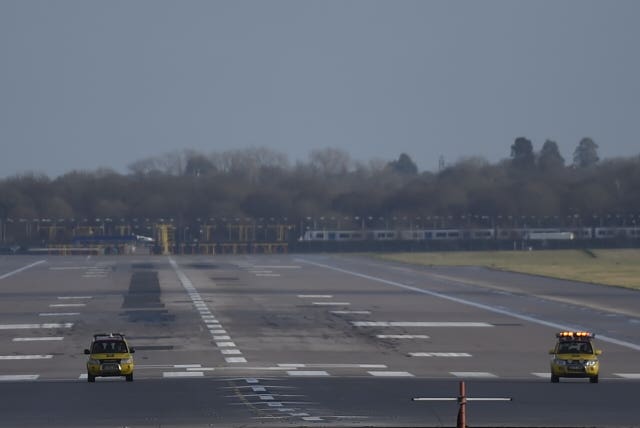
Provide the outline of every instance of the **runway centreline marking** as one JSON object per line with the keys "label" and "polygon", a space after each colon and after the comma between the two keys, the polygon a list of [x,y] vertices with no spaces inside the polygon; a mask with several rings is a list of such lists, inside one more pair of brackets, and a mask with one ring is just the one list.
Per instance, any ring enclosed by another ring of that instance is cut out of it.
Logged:
{"label": "runway centreline marking", "polygon": [[613,373],[614,375],[627,379],[640,379],[640,373]]}
{"label": "runway centreline marking", "polygon": [[368,371],[369,374],[375,377],[415,377],[414,375],[408,372],[404,371]]}
{"label": "runway centreline marking", "polygon": [[325,364],[319,363],[282,363],[277,365],[278,367],[289,368],[372,368],[387,368],[387,366],[383,364],[359,364],[349,363],[343,364],[329,363]]}
{"label": "runway centreline marking", "polygon": [[406,335],[402,334],[394,335],[384,335],[379,335],[375,336],[380,339],[428,339],[431,338],[427,335]]}
{"label": "runway centreline marking", "polygon": [[47,359],[52,359],[54,355],[4,355],[0,355],[0,360],[26,360]]}
{"label": "runway centreline marking", "polygon": [[351,315],[349,314],[358,315],[370,315],[372,311],[362,310],[351,310],[353,311],[345,310],[337,310],[335,311],[331,311],[332,314],[341,315]]}
{"label": "runway centreline marking", "polygon": [[40,376],[36,374],[27,374],[25,375],[0,375],[0,381],[26,381],[37,380]]}
{"label": "runway centreline marking", "polygon": [[495,378],[499,377],[494,374],[487,372],[451,372],[449,373],[457,377],[464,378]]}
{"label": "runway centreline marking", "polygon": [[92,296],[60,296],[56,298],[59,300],[66,300],[83,299],[92,299]]}
{"label": "runway centreline marking", "polygon": [[78,312],[73,312],[59,313],[53,312],[51,313],[41,313],[38,315],[43,317],[58,316],[76,316],[81,314]]}
{"label": "runway centreline marking", "polygon": [[348,302],[312,302],[312,305],[321,306],[349,306],[352,304]]}
{"label": "runway centreline marking", "polygon": [[352,321],[352,324],[357,327],[471,327],[475,328],[482,327],[494,327],[493,324],[482,322],[433,322],[411,321]]}
{"label": "runway centreline marking", "polygon": [[57,336],[58,337],[17,337],[12,339],[13,342],[22,342],[41,341],[62,341],[65,337],[61,337]]}
{"label": "runway centreline marking", "polygon": [[84,303],[68,303],[66,304],[50,304],[49,307],[83,307],[87,305]]}
{"label": "runway centreline marking", "polygon": [[44,329],[65,328],[72,328],[74,323],[43,323],[41,324],[0,324],[0,330],[25,329]]}
{"label": "runway centreline marking", "polygon": [[[583,329],[558,323],[547,321],[518,313],[484,304],[479,303],[448,295],[397,282],[336,267],[299,258],[295,260],[297,261],[358,277],[382,283],[407,290],[447,300],[469,306],[481,309],[533,323],[553,328],[559,330],[580,330]],[[621,340],[605,335],[597,334],[598,339],[608,343],[614,344],[634,350],[640,351],[640,344],[630,342]]]}
{"label": "runway centreline marking", "polygon": [[414,352],[407,355],[414,357],[467,357],[471,357],[472,355],[468,353],[444,352]]}
{"label": "runway centreline marking", "polygon": [[39,265],[43,263],[46,263],[46,260],[42,260],[35,262],[2,275],[0,275],[0,280],[2,280],[27,270],[31,268]]}

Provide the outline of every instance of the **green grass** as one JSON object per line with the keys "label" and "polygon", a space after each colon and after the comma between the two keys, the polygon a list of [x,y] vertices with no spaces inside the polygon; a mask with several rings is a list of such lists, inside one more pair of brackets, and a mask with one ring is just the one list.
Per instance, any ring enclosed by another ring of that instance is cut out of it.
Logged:
{"label": "green grass", "polygon": [[413,264],[441,266],[484,266],[496,269],[609,285],[640,289],[640,249],[621,249],[619,250],[594,250],[590,251],[572,250],[530,251],[461,252],[390,253],[378,255],[384,259]]}

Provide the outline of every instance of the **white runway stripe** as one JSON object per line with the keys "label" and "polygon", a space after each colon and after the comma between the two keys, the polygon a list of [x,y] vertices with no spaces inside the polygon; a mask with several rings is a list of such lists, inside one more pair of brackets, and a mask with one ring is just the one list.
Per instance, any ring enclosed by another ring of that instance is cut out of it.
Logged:
{"label": "white runway stripe", "polygon": [[485,322],[431,322],[409,321],[353,321],[352,324],[358,327],[493,327],[493,325]]}
{"label": "white runway stripe", "polygon": [[190,371],[186,372],[163,372],[163,378],[185,378],[202,377],[204,376],[204,372],[200,371]]}
{"label": "white runway stripe", "polygon": [[29,269],[38,265],[46,262],[45,260],[41,260],[15,270],[2,275],[0,275],[0,280],[2,280],[19,273]]}
{"label": "white runway stripe", "polygon": [[67,328],[71,328],[73,325],[73,323],[43,323],[41,324],[0,324],[0,330],[26,329],[46,329]]}
{"label": "white runway stripe", "polygon": [[68,303],[66,304],[50,304],[49,307],[83,307],[87,305],[84,303]]}
{"label": "white runway stripe", "polygon": [[407,354],[412,357],[471,357],[472,355],[468,353],[441,352],[416,352],[412,353]]}
{"label": "white runway stripe", "polygon": [[324,371],[299,371],[295,370],[297,371],[287,371],[287,375],[294,377],[306,377],[325,376],[329,376],[328,372]]}
{"label": "white runway stripe", "polygon": [[627,379],[640,379],[640,373],[614,373],[615,376],[618,376]]}
{"label": "white runway stripe", "polygon": [[348,302],[347,302],[312,302],[313,305],[322,306],[348,306],[352,304]]}
{"label": "white runway stripe", "polygon": [[81,314],[77,312],[61,312],[59,313],[53,312],[51,313],[41,313],[38,315],[43,317],[56,316],[76,316]]}
{"label": "white runway stripe", "polygon": [[368,373],[373,376],[378,377],[414,377],[414,375],[408,372],[402,371],[369,371]]}
{"label": "white runway stripe", "polygon": [[67,300],[84,299],[92,299],[92,296],[58,296],[60,297],[56,297],[60,300]]}
{"label": "white runway stripe", "polygon": [[21,342],[40,341],[61,341],[65,338],[63,337],[19,337],[11,339],[14,342]]}
{"label": "white runway stripe", "polygon": [[429,336],[425,335],[378,335],[375,337],[382,339],[429,339]]}
{"label": "white runway stripe", "polygon": [[243,357],[226,357],[225,360],[228,363],[247,363],[247,360]]}
{"label": "white runway stripe", "polygon": [[551,375],[549,372],[532,372],[531,374],[534,376],[539,377],[539,378],[550,379]]}
{"label": "white runway stripe", "polygon": [[491,373],[487,372],[449,372],[453,375],[457,377],[464,378],[496,378],[497,376]]}
{"label": "white runway stripe", "polygon": [[28,360],[45,359],[49,359],[53,358],[53,355],[3,355],[5,356],[0,355],[0,360]]}
{"label": "white runway stripe", "polygon": [[36,374],[29,374],[27,375],[0,375],[0,381],[22,381],[37,380],[40,376]]}
{"label": "white runway stripe", "polygon": [[387,368],[387,366],[383,364],[343,364],[329,363],[325,364],[317,363],[308,364],[302,363],[283,363],[278,365],[278,367],[289,368],[372,368],[370,369],[379,368]]}
{"label": "white runway stripe", "polygon": [[370,315],[371,313],[370,311],[362,310],[355,310],[351,311],[347,310],[338,310],[334,311],[331,311],[332,314],[341,315],[347,315],[351,314],[358,315]]}

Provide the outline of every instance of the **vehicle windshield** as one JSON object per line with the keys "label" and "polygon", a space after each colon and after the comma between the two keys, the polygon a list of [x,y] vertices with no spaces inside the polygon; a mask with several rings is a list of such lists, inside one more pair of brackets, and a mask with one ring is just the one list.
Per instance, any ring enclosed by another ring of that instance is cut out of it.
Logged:
{"label": "vehicle windshield", "polygon": [[589,342],[563,342],[558,345],[557,354],[570,353],[575,354],[579,353],[583,354],[588,353],[593,353],[592,347]]}
{"label": "vehicle windshield", "polygon": [[117,341],[98,341],[93,344],[91,351],[93,353],[124,353],[128,352],[125,342],[121,341]]}

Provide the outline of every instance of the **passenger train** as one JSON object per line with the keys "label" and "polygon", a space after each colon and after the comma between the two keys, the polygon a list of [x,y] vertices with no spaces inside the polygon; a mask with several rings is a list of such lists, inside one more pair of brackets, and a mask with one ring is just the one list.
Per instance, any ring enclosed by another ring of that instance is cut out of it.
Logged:
{"label": "passenger train", "polygon": [[585,240],[612,240],[617,239],[640,240],[640,227],[578,227],[574,228],[499,228],[425,229],[341,230],[320,229],[308,230],[298,239],[302,241],[341,241],[345,242],[354,241],[470,241],[488,240],[507,241],[562,241]]}

